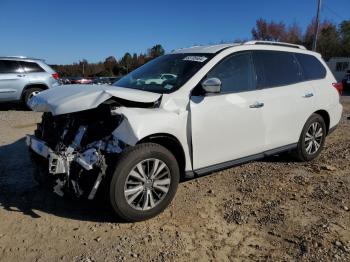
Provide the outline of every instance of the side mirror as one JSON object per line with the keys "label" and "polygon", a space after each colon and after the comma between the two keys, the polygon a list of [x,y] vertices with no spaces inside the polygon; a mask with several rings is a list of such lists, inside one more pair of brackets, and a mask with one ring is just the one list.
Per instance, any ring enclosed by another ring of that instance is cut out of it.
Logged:
{"label": "side mirror", "polygon": [[202,87],[206,93],[220,93],[221,89],[221,83],[220,79],[216,78],[208,78],[201,83]]}

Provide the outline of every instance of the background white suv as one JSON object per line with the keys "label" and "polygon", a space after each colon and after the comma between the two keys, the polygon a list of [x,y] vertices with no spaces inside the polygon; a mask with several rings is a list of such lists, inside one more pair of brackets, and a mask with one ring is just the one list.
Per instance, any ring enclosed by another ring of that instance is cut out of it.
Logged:
{"label": "background white suv", "polygon": [[21,57],[0,57],[0,102],[17,101],[21,101],[27,104],[27,101],[34,95],[43,90],[53,87],[58,86],[58,74],[42,60],[38,59]]}
{"label": "background white suv", "polygon": [[[338,125],[342,112],[338,92],[334,85],[336,81],[319,54],[306,50],[301,46],[282,43],[262,42],[248,42],[236,45],[220,45],[182,49],[155,59],[124,77],[111,86],[103,85],[86,87],[82,85],[67,86],[42,92],[29,101],[33,110],[45,112],[34,136],[28,135],[27,142],[41,166],[44,161],[47,172],[38,178],[54,178],[54,191],[61,195],[69,193],[81,197],[94,198],[99,187],[101,192],[108,192],[111,204],[119,216],[130,221],[143,220],[157,215],[167,207],[174,196],[180,179],[202,175],[289,150],[301,161],[313,160],[322,150],[326,136]],[[145,81],[161,74],[171,74],[175,77],[159,83]]]}

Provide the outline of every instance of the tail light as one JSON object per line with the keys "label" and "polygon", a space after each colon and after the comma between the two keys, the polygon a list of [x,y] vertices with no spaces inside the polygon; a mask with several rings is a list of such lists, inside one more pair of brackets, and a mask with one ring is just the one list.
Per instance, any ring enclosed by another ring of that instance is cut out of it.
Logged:
{"label": "tail light", "polygon": [[341,95],[343,90],[343,86],[342,82],[337,82],[339,83],[334,83],[332,84],[334,88],[336,88],[339,94],[340,95]]}
{"label": "tail light", "polygon": [[58,73],[54,73],[53,75],[52,73],[52,76],[56,81],[59,77]]}

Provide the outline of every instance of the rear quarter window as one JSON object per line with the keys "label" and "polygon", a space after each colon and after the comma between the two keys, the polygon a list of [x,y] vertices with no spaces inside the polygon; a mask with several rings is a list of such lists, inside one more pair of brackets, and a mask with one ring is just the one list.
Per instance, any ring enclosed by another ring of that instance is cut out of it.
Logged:
{"label": "rear quarter window", "polygon": [[302,80],[301,75],[300,67],[293,53],[288,52],[272,51],[255,51],[253,54],[257,77],[258,87],[261,88],[267,88],[288,85],[297,83]]}
{"label": "rear quarter window", "polygon": [[32,62],[21,62],[21,64],[26,73],[33,73],[40,72],[44,72],[46,71],[37,64],[38,63]]}
{"label": "rear quarter window", "polygon": [[322,79],[326,77],[326,70],[325,68],[319,60],[315,57],[311,55],[296,53],[295,55],[297,58],[301,66],[303,71],[303,75],[305,80],[311,80]]}

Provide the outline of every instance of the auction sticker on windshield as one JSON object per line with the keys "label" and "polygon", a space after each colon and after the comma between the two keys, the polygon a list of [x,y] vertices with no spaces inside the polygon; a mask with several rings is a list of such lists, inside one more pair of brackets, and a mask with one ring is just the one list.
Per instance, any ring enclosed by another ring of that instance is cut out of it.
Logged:
{"label": "auction sticker on windshield", "polygon": [[203,56],[188,56],[182,59],[185,61],[192,61],[199,62],[203,62],[208,59],[206,58],[208,57]]}

